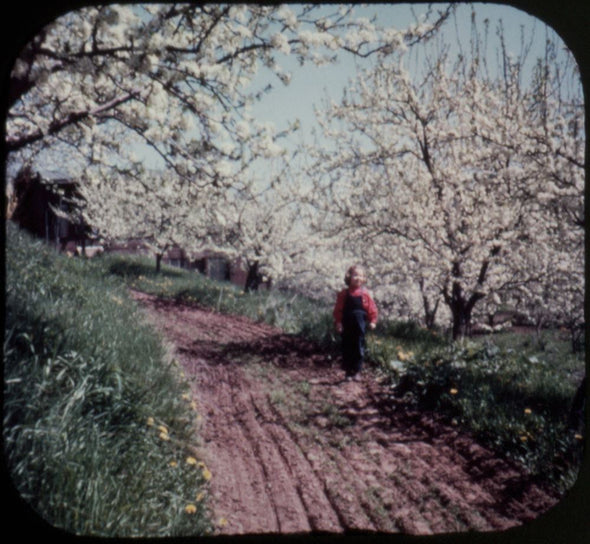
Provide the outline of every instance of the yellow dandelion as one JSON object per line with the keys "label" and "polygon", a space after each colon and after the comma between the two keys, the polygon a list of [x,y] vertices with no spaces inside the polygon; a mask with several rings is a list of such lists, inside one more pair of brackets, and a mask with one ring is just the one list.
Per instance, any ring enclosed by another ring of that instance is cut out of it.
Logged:
{"label": "yellow dandelion", "polygon": [[187,393],[185,393],[182,395],[182,399],[184,400],[188,400],[187,401],[191,399],[191,395]]}
{"label": "yellow dandelion", "polygon": [[158,429],[161,433],[168,434],[168,432],[169,432],[167,427],[163,425],[159,425],[161,426],[158,426]]}
{"label": "yellow dandelion", "polygon": [[169,441],[170,439],[168,433],[162,432],[159,434],[159,438],[164,441]]}
{"label": "yellow dandelion", "polygon": [[532,410],[529,408],[525,408],[524,411],[524,413],[528,415],[532,414]]}
{"label": "yellow dandelion", "polygon": [[169,466],[174,468],[178,466],[178,464],[176,460],[172,460],[171,462],[170,460]]}
{"label": "yellow dandelion", "polygon": [[186,463],[190,465],[195,465],[197,464],[197,460],[194,457],[190,456],[186,458]]}
{"label": "yellow dandelion", "polygon": [[521,437],[520,435],[520,439],[522,442],[526,442],[528,439],[528,437],[526,435],[522,435]]}
{"label": "yellow dandelion", "polygon": [[152,417],[148,417],[146,423],[147,425],[151,427],[152,426],[155,424],[154,418]]}
{"label": "yellow dandelion", "polygon": [[223,517],[218,520],[218,525],[219,527],[223,527],[227,526],[228,522],[229,521],[225,518]]}
{"label": "yellow dandelion", "polygon": [[201,492],[197,494],[196,498],[196,502],[201,502],[205,496],[205,494],[202,490]]}
{"label": "yellow dandelion", "polygon": [[206,467],[204,467],[202,471],[202,474],[205,480],[208,481],[211,479],[212,475],[208,468]]}
{"label": "yellow dandelion", "polygon": [[191,503],[191,504],[186,505],[185,510],[186,513],[191,515],[196,513],[197,509],[196,505]]}
{"label": "yellow dandelion", "polygon": [[197,410],[197,405],[195,401],[192,401],[190,404],[191,408],[195,411]]}
{"label": "yellow dandelion", "polygon": [[451,388],[450,390],[450,394],[453,395],[459,394],[458,393],[458,389],[454,388]]}

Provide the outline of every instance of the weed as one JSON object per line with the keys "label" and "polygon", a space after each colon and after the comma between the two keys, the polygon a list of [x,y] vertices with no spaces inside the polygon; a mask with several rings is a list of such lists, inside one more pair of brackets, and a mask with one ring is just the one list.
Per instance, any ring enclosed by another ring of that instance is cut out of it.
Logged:
{"label": "weed", "polygon": [[272,391],[271,391],[269,395],[269,401],[274,405],[284,405],[286,401],[286,395],[284,390],[280,389],[276,389]]}
{"label": "weed", "polygon": [[354,423],[352,419],[347,416],[348,415],[342,413],[340,408],[332,403],[325,401],[320,408],[320,414],[327,418],[329,427],[335,427],[341,429],[351,426]]}

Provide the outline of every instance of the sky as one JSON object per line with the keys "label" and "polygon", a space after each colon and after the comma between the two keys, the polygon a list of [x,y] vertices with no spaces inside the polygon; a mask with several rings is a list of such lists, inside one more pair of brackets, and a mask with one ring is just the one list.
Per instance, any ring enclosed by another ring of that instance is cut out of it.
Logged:
{"label": "sky", "polygon": [[[275,78],[272,91],[259,103],[254,106],[254,113],[258,119],[275,123],[279,131],[298,118],[301,128],[294,136],[293,145],[302,140],[312,142],[312,129],[317,126],[315,121],[314,106],[320,106],[327,97],[338,102],[349,79],[354,77],[356,72],[355,61],[349,54],[335,64],[319,67],[311,65],[300,68],[293,59],[286,59],[287,71],[292,71],[292,79],[289,85],[285,86]],[[489,18],[491,23],[490,32],[494,30],[496,20],[501,18],[508,41],[508,46],[515,54],[519,53],[521,25],[528,29],[534,30],[536,51],[541,53],[544,41],[546,23],[520,10],[506,5],[478,3],[475,7],[478,18]],[[378,17],[378,23],[402,29],[406,28],[415,21],[411,8],[419,15],[420,6],[407,4],[386,3],[369,5],[355,10],[358,15],[369,17],[376,13]],[[464,5],[458,7],[457,25],[446,23],[446,32],[450,34],[449,38],[453,37],[458,29],[464,47],[468,44],[470,28],[470,6]]]}

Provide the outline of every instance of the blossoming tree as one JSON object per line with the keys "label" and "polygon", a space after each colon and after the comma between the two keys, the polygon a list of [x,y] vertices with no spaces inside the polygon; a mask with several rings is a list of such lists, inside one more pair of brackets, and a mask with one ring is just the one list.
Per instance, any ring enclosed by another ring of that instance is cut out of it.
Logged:
{"label": "blossoming tree", "polygon": [[[492,73],[472,41],[473,56],[462,53],[455,56],[440,42],[428,49],[426,70],[410,73],[405,55],[385,58],[361,74],[340,100],[319,113],[326,140],[339,142],[338,147],[309,149],[318,157],[314,169],[318,198],[315,205],[326,216],[320,231],[328,235],[338,232],[360,246],[365,263],[380,277],[382,302],[422,317],[431,326],[443,302],[455,339],[469,331],[476,306],[520,303],[520,309],[542,300],[544,308],[560,305],[559,293],[568,293],[571,309],[574,298],[580,306],[581,232],[578,226],[583,195],[581,108],[579,83],[571,96],[576,100],[567,108],[556,82],[541,100],[538,85],[525,87],[522,59],[513,60],[502,49],[500,71]],[[549,285],[561,276],[561,286],[548,298]],[[548,66],[542,61],[537,67],[537,74]],[[543,81],[548,86],[552,81],[544,76]]]}
{"label": "blossoming tree", "polygon": [[[12,161],[22,162],[43,152],[55,160],[60,150],[79,159],[84,168],[79,184],[86,221],[98,227],[105,238],[143,237],[153,242],[157,256],[171,242],[189,248],[207,241],[225,247],[230,239],[220,240],[219,233],[230,231],[218,222],[237,191],[246,186],[242,178],[250,166],[281,153],[273,128],[252,118],[250,106],[267,92],[271,82],[259,83],[256,76],[262,66],[284,83],[289,81],[278,60],[290,54],[301,62],[330,63],[339,51],[363,57],[389,53],[405,42],[418,41],[434,32],[450,11],[432,12],[431,20],[402,31],[378,28],[372,21],[353,18],[353,6],[235,4],[151,4],[103,5],[69,12],[41,30],[18,57],[11,75],[6,147]],[[159,159],[161,173],[158,177],[145,172],[145,149]]]}
{"label": "blossoming tree", "polygon": [[521,138],[513,141],[493,142],[532,162],[537,182],[535,213],[540,224],[544,225],[544,229],[521,264],[537,281],[527,283],[526,292],[510,291],[503,297],[511,304],[522,308],[535,322],[540,329],[545,323],[564,326],[570,331],[573,349],[579,349],[584,327],[584,301],[585,297],[584,250],[585,208],[584,198],[585,176],[585,154],[584,105],[579,72],[572,56],[560,54],[556,41],[546,39],[544,58],[538,60],[533,73],[528,104],[529,121],[521,127]]}

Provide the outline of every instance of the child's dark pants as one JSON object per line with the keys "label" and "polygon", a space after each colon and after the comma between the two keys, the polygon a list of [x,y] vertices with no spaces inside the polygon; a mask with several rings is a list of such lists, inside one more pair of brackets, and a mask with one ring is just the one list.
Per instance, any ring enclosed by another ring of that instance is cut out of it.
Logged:
{"label": "child's dark pants", "polygon": [[343,367],[347,376],[355,376],[361,369],[364,357],[365,349],[366,318],[367,314],[362,305],[362,297],[355,297],[348,295],[344,306],[343,315],[342,347]]}

